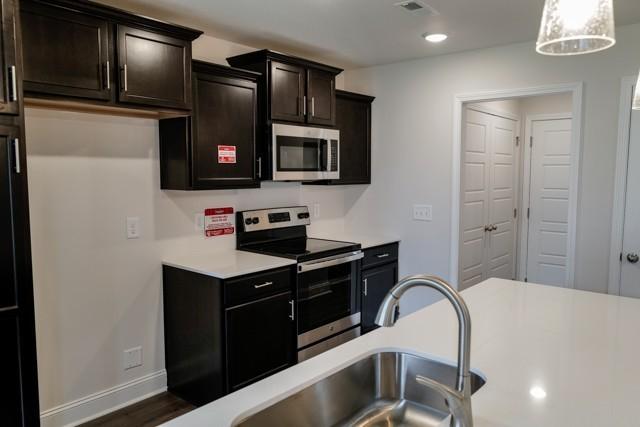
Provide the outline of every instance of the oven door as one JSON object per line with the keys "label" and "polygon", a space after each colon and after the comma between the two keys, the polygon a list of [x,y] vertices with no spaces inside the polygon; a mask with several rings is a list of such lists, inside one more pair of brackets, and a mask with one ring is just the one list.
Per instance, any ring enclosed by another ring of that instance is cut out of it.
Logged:
{"label": "oven door", "polygon": [[273,133],[273,160],[273,180],[286,181],[339,179],[339,130],[330,129],[274,124],[272,129]]}
{"label": "oven door", "polygon": [[353,327],[360,324],[360,309],[358,301],[359,266],[358,260],[364,256],[360,250],[346,254],[298,264],[297,291],[298,323],[298,348],[304,347]]}

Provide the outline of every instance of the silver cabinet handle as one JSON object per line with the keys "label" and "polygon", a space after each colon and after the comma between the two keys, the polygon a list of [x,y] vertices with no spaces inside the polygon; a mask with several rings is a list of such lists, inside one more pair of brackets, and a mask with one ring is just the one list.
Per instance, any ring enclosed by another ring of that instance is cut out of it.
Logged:
{"label": "silver cabinet handle", "polygon": [[640,261],[640,257],[638,254],[634,253],[630,253],[627,255],[627,259],[630,263],[634,264],[639,262],[637,261]]}
{"label": "silver cabinet handle", "polygon": [[259,156],[257,160],[258,166],[257,177],[260,178],[262,177],[262,158],[260,157]]}
{"label": "silver cabinet handle", "polygon": [[106,73],[105,71],[106,77],[106,89],[109,90],[110,90],[110,61],[106,61]]}
{"label": "silver cabinet handle", "polygon": [[10,90],[9,99],[10,101],[14,102],[18,101],[17,84],[16,71],[16,67],[17,66],[13,65],[8,67],[9,75],[9,86]]}
{"label": "silver cabinet handle", "polygon": [[303,96],[303,116],[306,116],[307,114],[307,100],[306,96],[307,95]]}
{"label": "silver cabinet handle", "polygon": [[391,255],[388,253],[384,253],[383,254],[379,254],[378,253],[377,258],[379,258],[379,259],[388,257]]}
{"label": "silver cabinet handle", "polygon": [[14,138],[12,141],[14,156],[14,167],[15,173],[19,174],[21,173],[20,152],[19,138]]}
{"label": "silver cabinet handle", "polygon": [[128,81],[127,70],[127,66],[128,65],[124,64],[121,69],[122,69],[123,79],[123,86],[124,92],[127,92],[128,90]]}
{"label": "silver cabinet handle", "polygon": [[272,285],[273,285],[273,282],[269,281],[264,283],[257,285],[259,284],[254,285],[254,288],[257,289],[258,289]]}
{"label": "silver cabinet handle", "polygon": [[365,297],[367,296],[368,292],[368,280],[366,277],[363,282],[364,282],[364,286],[363,293]]}
{"label": "silver cabinet handle", "polygon": [[315,117],[315,97],[312,97],[311,100],[311,116],[314,117]]}
{"label": "silver cabinet handle", "polygon": [[290,306],[290,313],[289,317],[292,321],[295,320],[295,302],[294,300],[290,300],[289,302]]}

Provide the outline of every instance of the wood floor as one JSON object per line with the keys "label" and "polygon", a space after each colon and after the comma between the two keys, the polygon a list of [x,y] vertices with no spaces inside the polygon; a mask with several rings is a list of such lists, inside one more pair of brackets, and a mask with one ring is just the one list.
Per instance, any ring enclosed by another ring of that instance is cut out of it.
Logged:
{"label": "wood floor", "polygon": [[166,392],[134,404],[81,425],[81,427],[127,427],[131,426],[140,427],[154,427],[186,413],[196,407],[175,396]]}

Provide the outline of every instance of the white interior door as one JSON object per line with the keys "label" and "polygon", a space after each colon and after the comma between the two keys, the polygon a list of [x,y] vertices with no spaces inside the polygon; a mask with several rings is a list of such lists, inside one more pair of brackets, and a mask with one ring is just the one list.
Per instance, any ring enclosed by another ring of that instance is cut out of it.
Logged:
{"label": "white interior door", "polygon": [[490,277],[498,277],[512,279],[514,275],[514,256],[515,248],[513,211],[515,204],[515,145],[517,134],[517,122],[512,120],[473,110],[467,109],[465,113],[463,138],[462,169],[460,267],[460,289],[468,288]]}
{"label": "white interior door", "polygon": [[536,120],[532,122],[531,129],[532,142],[530,157],[529,211],[526,273],[526,277],[529,282],[560,286],[568,286],[568,274],[569,224],[568,226],[570,192],[572,123],[571,119],[558,119],[556,120]]}
{"label": "white interior door", "polygon": [[633,111],[631,119],[630,139],[628,159],[627,184],[625,202],[625,217],[624,224],[620,295],[625,296],[640,298],[640,263],[637,258],[640,254],[640,138],[640,111]]}

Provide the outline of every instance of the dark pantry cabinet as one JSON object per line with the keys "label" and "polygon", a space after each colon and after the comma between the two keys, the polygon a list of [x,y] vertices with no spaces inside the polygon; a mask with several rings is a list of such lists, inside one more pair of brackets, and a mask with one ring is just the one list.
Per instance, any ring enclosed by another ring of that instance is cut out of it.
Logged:
{"label": "dark pantry cabinet", "polygon": [[230,65],[259,72],[263,75],[260,99],[261,122],[267,125],[274,121],[302,123],[325,126],[334,126],[336,117],[335,77],[342,72],[342,69],[296,57],[267,50],[263,50],[232,57],[227,59]]}
{"label": "dark pantry cabinet", "polygon": [[199,61],[193,61],[193,98],[194,108],[191,116],[160,120],[160,143],[161,185],[162,189],[193,190],[247,188],[259,187],[256,160],[257,105],[259,74],[247,71]]}
{"label": "dark pantry cabinet", "polygon": [[169,391],[196,405],[202,405],[295,364],[296,359],[295,336],[296,330],[293,287],[295,271],[291,268],[276,269],[224,280],[164,265],[163,272],[163,299],[164,303],[165,351]]}
{"label": "dark pantry cabinet", "polygon": [[10,426],[39,426],[39,412],[34,310],[30,242],[26,158],[24,135],[24,120],[22,100],[22,82],[21,31],[17,11],[18,3],[13,0],[0,0],[2,19],[2,43],[0,55],[2,84],[0,90],[0,343],[0,424]]}
{"label": "dark pantry cabinet", "polygon": [[24,41],[25,90],[29,96],[59,99],[85,100],[116,106],[126,105],[183,110],[191,110],[191,41],[198,37],[202,32],[134,15],[121,10],[84,0],[25,0],[22,4],[21,17],[24,29]]}
{"label": "dark pantry cabinet", "polygon": [[362,293],[361,297],[362,325],[362,332],[365,333],[377,328],[374,322],[380,306],[384,298],[389,291],[398,281],[398,243],[369,248],[364,251],[365,255],[362,262]]}

